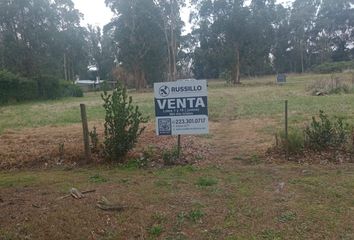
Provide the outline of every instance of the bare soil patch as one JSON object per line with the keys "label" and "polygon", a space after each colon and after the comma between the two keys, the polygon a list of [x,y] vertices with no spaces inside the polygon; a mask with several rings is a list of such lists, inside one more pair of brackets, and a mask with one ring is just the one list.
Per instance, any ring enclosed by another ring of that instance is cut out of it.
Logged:
{"label": "bare soil patch", "polygon": [[[56,166],[74,166],[86,163],[85,162],[83,151],[82,128],[80,124],[56,127],[42,127],[29,129],[25,129],[20,131],[7,131],[0,135],[0,169],[46,168]],[[149,165],[154,167],[163,165],[162,155],[164,151],[171,151],[177,145],[177,141],[175,137],[160,137],[156,136],[153,124],[149,123],[140,138],[135,149],[129,153],[128,159],[143,157],[144,152],[148,152],[151,157],[149,160]],[[210,153],[210,147],[205,141],[195,136],[182,136],[182,153],[181,158],[178,163],[182,164],[195,163],[207,157]],[[103,140],[103,127],[102,123],[97,122],[89,124],[97,127],[100,144]],[[101,153],[93,154],[94,163],[103,163],[104,157]]]}

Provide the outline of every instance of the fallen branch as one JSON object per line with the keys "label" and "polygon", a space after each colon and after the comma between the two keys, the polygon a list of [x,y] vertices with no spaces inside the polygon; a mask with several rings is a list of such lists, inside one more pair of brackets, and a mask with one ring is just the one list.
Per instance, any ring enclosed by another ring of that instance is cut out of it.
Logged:
{"label": "fallen branch", "polygon": [[64,196],[58,198],[57,200],[61,200],[67,198],[71,196],[77,199],[80,199],[84,197],[84,193],[85,194],[91,193],[97,191],[95,190],[90,190],[81,192],[74,188],[73,187],[70,191],[70,194],[68,194]]}
{"label": "fallen branch", "polygon": [[102,210],[109,211],[121,211],[125,209],[123,208],[128,208],[123,206],[122,206],[118,204],[114,204],[109,201],[108,199],[103,196],[99,202],[95,205]]}

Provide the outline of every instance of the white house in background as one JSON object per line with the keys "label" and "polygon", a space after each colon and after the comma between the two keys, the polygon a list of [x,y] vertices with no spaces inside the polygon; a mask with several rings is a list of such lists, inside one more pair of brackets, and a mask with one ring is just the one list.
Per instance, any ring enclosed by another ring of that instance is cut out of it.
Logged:
{"label": "white house in background", "polygon": [[[75,84],[79,86],[83,91],[88,91],[99,90],[101,87],[104,81],[105,80],[100,80],[100,77],[98,76],[97,75],[96,80],[80,80],[78,76],[75,82]],[[98,72],[98,68],[95,66],[88,66],[88,71],[91,72]]]}
{"label": "white house in background", "polygon": [[101,87],[104,82],[104,80],[99,80],[99,78],[95,79],[97,80],[81,80],[77,79],[75,82],[75,84],[79,86],[83,91],[88,91],[97,90],[101,88]]}

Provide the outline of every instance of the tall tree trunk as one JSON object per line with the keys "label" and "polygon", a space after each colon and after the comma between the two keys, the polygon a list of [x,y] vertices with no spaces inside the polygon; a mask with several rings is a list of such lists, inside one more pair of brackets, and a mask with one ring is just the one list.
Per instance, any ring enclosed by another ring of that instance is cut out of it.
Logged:
{"label": "tall tree trunk", "polygon": [[300,42],[300,51],[301,65],[301,72],[304,73],[304,48],[302,40]]}
{"label": "tall tree trunk", "polygon": [[239,46],[237,43],[235,47],[236,55],[236,60],[235,58],[236,62],[234,72],[232,75],[233,75],[233,84],[240,84],[240,51]]}
{"label": "tall tree trunk", "polygon": [[164,33],[166,42],[168,57],[168,72],[167,81],[171,81],[172,72],[171,67],[172,66],[171,61],[172,57],[171,56],[171,47],[170,42],[168,38],[168,31],[167,20],[168,19],[164,18]]}
{"label": "tall tree trunk", "polygon": [[145,89],[147,84],[146,83],[145,72],[142,70],[140,70],[140,89]]}
{"label": "tall tree trunk", "polygon": [[135,66],[133,71],[134,85],[136,90],[138,91],[140,90],[139,81],[140,81],[139,76],[139,71],[137,66]]}
{"label": "tall tree trunk", "polygon": [[71,62],[71,79],[70,79],[73,83],[75,81],[74,70],[74,65],[72,60]]}
{"label": "tall tree trunk", "polygon": [[176,80],[176,71],[177,73],[176,66],[176,36],[175,32],[176,24],[176,15],[174,9],[174,4],[175,0],[170,0],[171,22],[170,30],[172,31],[170,33],[171,37],[170,35],[171,57],[171,80],[174,81]]}
{"label": "tall tree trunk", "polygon": [[63,56],[64,60],[63,58],[64,62],[64,65],[63,63],[64,67],[64,76],[65,80],[68,80],[68,76],[67,72],[68,74],[67,69],[67,57],[65,52],[64,54],[64,58]]}
{"label": "tall tree trunk", "polygon": [[146,88],[147,85],[145,75],[144,69],[143,71],[139,66],[135,66],[134,69],[133,74],[134,80],[134,84],[137,91],[139,91],[145,88]]}

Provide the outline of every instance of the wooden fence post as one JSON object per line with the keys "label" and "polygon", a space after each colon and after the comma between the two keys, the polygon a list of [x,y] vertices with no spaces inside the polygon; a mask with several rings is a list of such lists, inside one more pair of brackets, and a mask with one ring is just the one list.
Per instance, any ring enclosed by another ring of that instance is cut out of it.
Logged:
{"label": "wooden fence post", "polygon": [[289,160],[289,147],[288,130],[288,100],[285,100],[285,132],[286,148],[286,159]]}
{"label": "wooden fence post", "polygon": [[80,104],[81,113],[81,117],[83,129],[83,134],[84,146],[86,162],[90,162],[91,160],[91,152],[89,142],[89,134],[87,118],[86,109],[85,104]]}
{"label": "wooden fence post", "polygon": [[178,135],[177,140],[177,157],[180,158],[181,148],[181,135]]}

